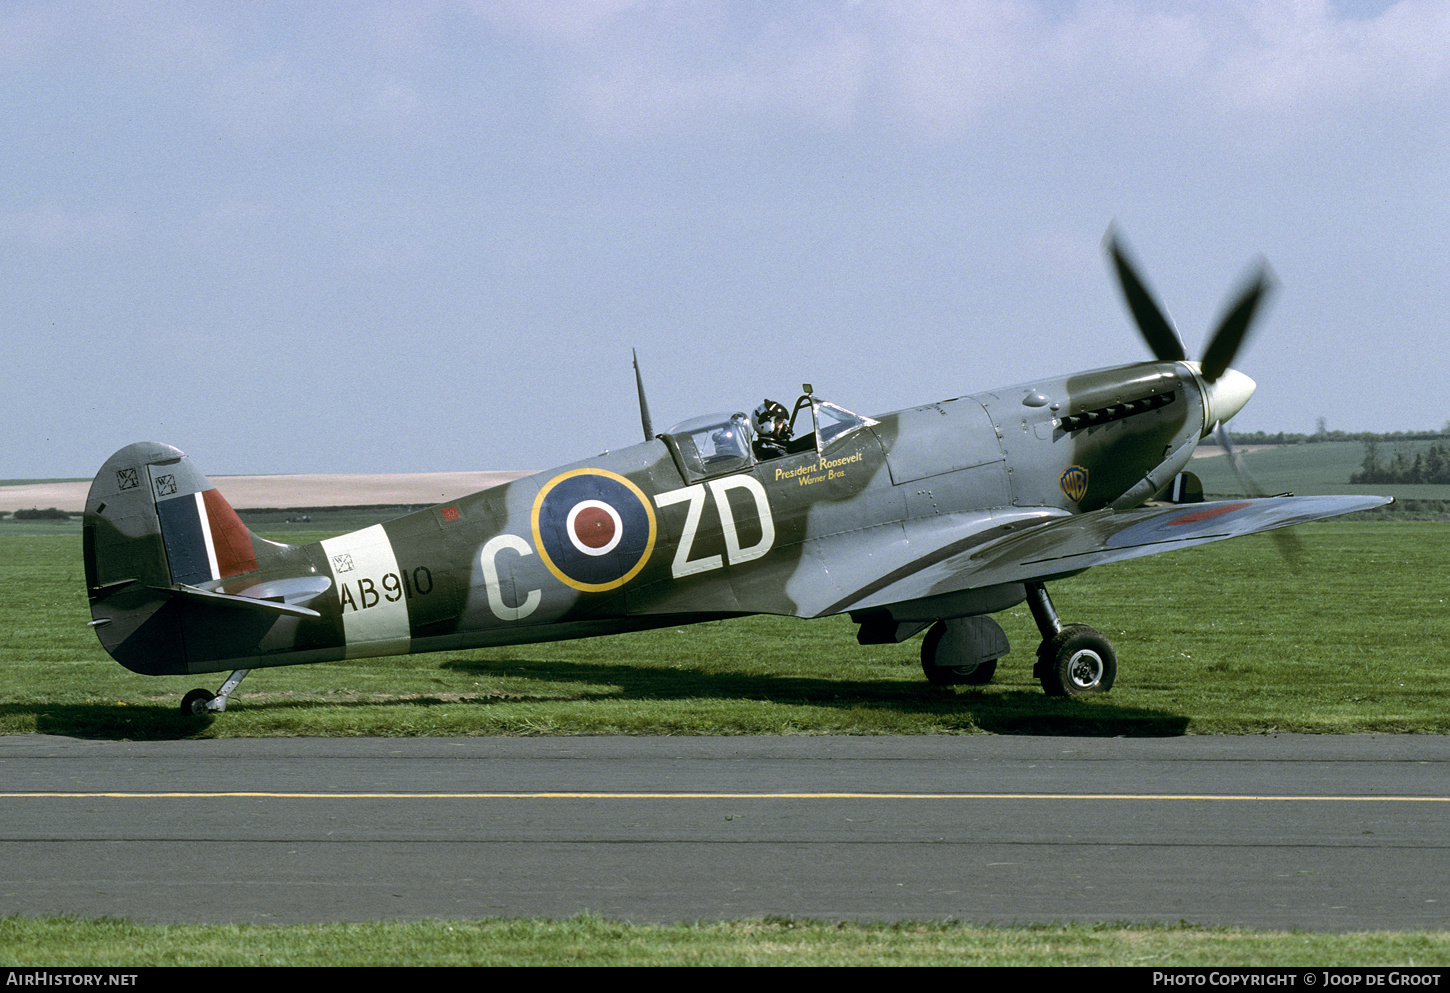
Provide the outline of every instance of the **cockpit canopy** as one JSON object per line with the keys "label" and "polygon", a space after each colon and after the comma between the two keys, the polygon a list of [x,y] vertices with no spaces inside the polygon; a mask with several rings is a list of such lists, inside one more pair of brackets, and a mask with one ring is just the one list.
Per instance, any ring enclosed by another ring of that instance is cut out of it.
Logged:
{"label": "cockpit canopy", "polygon": [[858,415],[839,406],[825,401],[814,400],[812,410],[818,442],[816,446],[821,453],[847,435],[864,426],[877,423],[875,420]]}
{"label": "cockpit canopy", "polygon": [[[686,479],[691,481],[728,474],[747,469],[763,459],[756,451],[754,430],[745,412],[703,415],[679,423],[660,436],[666,443]],[[807,394],[798,398],[791,419],[792,436],[783,458],[806,452],[822,453],[856,430],[878,422]],[[808,407],[811,421],[802,424],[801,412]],[[798,429],[806,433],[796,435]]]}
{"label": "cockpit canopy", "polygon": [[674,452],[682,470],[688,478],[695,479],[735,472],[753,465],[751,446],[752,433],[745,413],[703,415],[687,420],[671,428],[663,437]]}

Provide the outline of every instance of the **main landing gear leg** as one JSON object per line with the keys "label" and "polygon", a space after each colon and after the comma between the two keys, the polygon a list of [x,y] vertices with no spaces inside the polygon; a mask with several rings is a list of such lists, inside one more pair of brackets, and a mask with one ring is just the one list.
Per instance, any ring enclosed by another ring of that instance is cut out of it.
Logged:
{"label": "main landing gear leg", "polygon": [[251,670],[241,669],[233,672],[218,691],[214,694],[204,689],[196,689],[186,694],[181,704],[183,714],[194,716],[201,716],[211,712],[224,712],[230,695]]}
{"label": "main landing gear leg", "polygon": [[1107,692],[1115,682],[1117,665],[1115,650],[1102,633],[1086,625],[1062,625],[1043,583],[1026,583],[1027,601],[1043,639],[1038,649],[1034,675],[1038,677],[1045,692],[1051,696],[1075,696]]}

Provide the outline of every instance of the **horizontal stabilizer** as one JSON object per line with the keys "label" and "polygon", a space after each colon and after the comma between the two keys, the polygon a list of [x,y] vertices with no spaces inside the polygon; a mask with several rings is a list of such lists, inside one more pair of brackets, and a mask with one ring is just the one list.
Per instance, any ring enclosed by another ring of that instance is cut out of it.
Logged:
{"label": "horizontal stabilizer", "polygon": [[264,598],[242,595],[236,595],[206,590],[184,584],[175,584],[168,588],[152,588],[164,593],[168,592],[198,603],[214,606],[232,607],[281,615],[310,618],[317,618],[322,615],[313,609],[288,603],[281,599]]}

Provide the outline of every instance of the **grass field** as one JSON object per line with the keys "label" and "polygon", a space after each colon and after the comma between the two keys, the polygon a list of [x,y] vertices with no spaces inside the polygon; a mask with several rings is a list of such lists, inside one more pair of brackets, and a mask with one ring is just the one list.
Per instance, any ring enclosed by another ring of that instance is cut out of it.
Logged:
{"label": "grass field", "polygon": [[[1414,484],[1349,484],[1350,476],[1360,469],[1365,453],[1364,444],[1354,441],[1290,445],[1243,453],[1244,463],[1267,493],[1293,492],[1298,495],[1318,495],[1329,494],[1394,496],[1397,501],[1450,501],[1450,486]],[[1188,468],[1202,479],[1206,495],[1239,496],[1243,492],[1226,457],[1195,458]],[[1381,463],[1391,460],[1396,452],[1403,451],[1412,458],[1415,452],[1438,442],[1382,443],[1378,449]]]}
{"label": "grass field", "polygon": [[919,673],[919,638],[902,645],[858,647],[850,621],[758,617],[571,642],[372,659],[254,671],[223,715],[199,721],[181,718],[177,702],[194,685],[215,689],[224,676],[155,678],[135,675],[108,660],[89,629],[76,536],[0,538],[0,574],[8,593],[0,602],[5,688],[0,700],[0,733],[41,732],[85,737],[142,738],[291,735],[1006,733],[1126,734],[1450,731],[1447,589],[1438,565],[1450,555],[1450,529],[1436,523],[1325,523],[1298,528],[1310,560],[1299,575],[1290,574],[1264,535],[1112,565],[1052,586],[1063,621],[1091,623],[1113,639],[1120,657],[1119,683],[1110,695],[1084,701],[1048,699],[1029,673],[1038,635],[1025,606],[998,615],[1015,646],[988,688],[934,688]]}
{"label": "grass field", "polygon": [[926,966],[930,965],[1203,967],[1208,966],[1429,966],[1450,961],[1450,934],[1425,932],[1337,934],[1250,931],[1188,926],[1060,925],[996,928],[941,922],[858,924],[774,919],[665,925],[630,924],[585,915],[567,920],[504,919],[268,927],[255,925],[155,926],[116,921],[0,919],[0,953],[6,965],[92,966],[381,965],[491,966]]}
{"label": "grass field", "polygon": [[[254,671],[223,715],[200,720],[181,717],[177,701],[196,684],[214,689],[223,676],[159,678],[134,675],[107,659],[88,627],[77,527],[27,534],[0,530],[0,631],[5,680],[0,699],[0,731],[120,739],[284,735],[1052,733],[1070,735],[1315,732],[1450,732],[1450,592],[1440,564],[1450,553],[1450,527],[1432,523],[1329,522],[1299,527],[1309,561],[1298,575],[1289,573],[1267,537],[1257,536],[1109,566],[1052,586],[1063,620],[1092,623],[1113,638],[1121,660],[1118,686],[1105,697],[1083,701],[1048,700],[1029,674],[1036,633],[1025,607],[999,615],[1015,646],[988,688],[932,688],[920,676],[917,639],[900,646],[858,646],[848,620],[745,619],[573,642]],[[1450,935],[1445,932],[1335,935],[1113,924],[1001,928],[925,922],[874,926],[793,921],[747,921],[654,927],[586,918],[569,921],[490,920],[276,928],[148,926],[119,921],[0,919],[0,960],[12,965],[425,964],[639,964],[1430,965],[1450,963]],[[310,537],[291,531],[273,536],[295,542]]]}

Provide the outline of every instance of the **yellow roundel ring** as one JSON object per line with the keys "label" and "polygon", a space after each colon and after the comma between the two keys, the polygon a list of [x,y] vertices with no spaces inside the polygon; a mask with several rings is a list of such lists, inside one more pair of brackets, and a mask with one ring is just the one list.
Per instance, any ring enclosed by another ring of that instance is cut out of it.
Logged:
{"label": "yellow roundel ring", "polygon": [[565,585],[583,592],[606,592],[624,586],[642,570],[651,557],[657,537],[657,521],[649,500],[640,488],[624,477],[604,469],[588,468],[561,473],[543,486],[532,505],[531,522],[535,549],[550,572]]}

